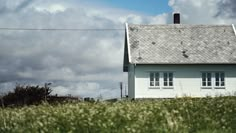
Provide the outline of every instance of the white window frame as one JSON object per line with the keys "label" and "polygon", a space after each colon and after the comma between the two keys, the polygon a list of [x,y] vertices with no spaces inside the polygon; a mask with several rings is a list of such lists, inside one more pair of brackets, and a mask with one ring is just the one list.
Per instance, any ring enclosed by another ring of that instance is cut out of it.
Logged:
{"label": "white window frame", "polygon": [[[202,72],[201,75],[201,88],[204,89],[211,89],[213,84],[212,79],[213,75],[212,77],[212,72]],[[210,74],[210,81],[209,79],[208,75],[209,76]],[[205,78],[203,78],[203,75],[205,75]],[[204,84],[205,82],[205,86]]]}
{"label": "white window frame", "polygon": [[[173,79],[173,72],[163,72],[163,88],[166,89],[172,89],[174,85],[173,82],[174,82]],[[165,81],[165,74],[167,74],[167,80]],[[170,79],[170,73],[172,76],[172,81],[170,81],[171,77]],[[165,83],[166,81],[167,85],[165,85]],[[172,82],[172,85],[169,84]]]}
{"label": "white window frame", "polygon": [[[160,72],[150,71],[149,73],[148,71],[149,77],[148,83],[149,85],[149,89],[174,89],[174,72],[168,71]],[[167,86],[164,86],[164,81],[165,83],[164,78],[164,73],[167,73],[168,77],[167,75]],[[159,75],[159,78],[158,83],[159,81],[159,86],[156,85],[156,80],[157,82],[156,77],[156,73],[160,74]],[[154,74],[154,78],[153,81],[152,81],[151,81],[151,77],[151,73]],[[172,74],[172,81],[171,80],[169,75]],[[154,84],[154,86],[151,86],[151,82]],[[172,83],[172,84],[170,87],[171,81]]]}
{"label": "white window frame", "polygon": [[[215,72],[214,75],[215,73],[214,77],[215,81],[214,84],[214,88],[217,89],[225,89],[225,72]],[[217,79],[216,75],[219,74],[219,85],[217,85]]]}
{"label": "white window frame", "polygon": [[[201,73],[201,89],[225,89],[225,72],[221,71],[213,71],[215,72],[209,71],[204,71],[202,72]],[[216,75],[219,74],[219,86],[216,85],[217,82]],[[209,80],[208,81],[209,77],[208,76],[210,73],[211,77],[210,75],[211,79]],[[203,75],[204,73],[205,75],[205,80],[204,82]],[[223,75],[221,78],[221,74]],[[204,84],[205,81],[205,86]],[[210,86],[209,84],[210,81]],[[222,84],[224,85],[221,85]]]}
{"label": "white window frame", "polygon": [[[160,72],[150,72],[149,75],[149,88],[155,88],[159,89],[160,87]],[[153,81],[151,81],[151,74],[153,74]],[[151,82],[153,82],[153,86],[151,86]],[[158,76],[157,77],[157,75],[158,75]],[[158,83],[157,84],[157,82],[158,82]]]}

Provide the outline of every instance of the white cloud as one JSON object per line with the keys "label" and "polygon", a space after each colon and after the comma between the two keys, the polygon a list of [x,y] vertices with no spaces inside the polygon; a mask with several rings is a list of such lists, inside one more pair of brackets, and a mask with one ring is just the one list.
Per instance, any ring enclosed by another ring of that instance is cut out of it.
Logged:
{"label": "white cloud", "polygon": [[72,94],[74,96],[86,97],[88,96],[92,97],[97,98],[101,96],[102,96],[103,99],[106,99],[118,97],[117,93],[118,94],[120,94],[119,91],[119,89],[114,90],[113,88],[111,92],[111,89],[103,88],[97,83],[93,82],[77,82],[79,83],[75,83],[68,86],[68,85],[63,86],[59,86],[53,87],[53,95],[57,94],[58,95],[68,95]]}
{"label": "white cloud", "polygon": [[171,14],[165,13],[152,17],[150,17],[149,23],[152,24],[166,24],[170,22],[168,22],[169,16]]}
{"label": "white cloud", "polygon": [[[180,23],[189,24],[227,24],[234,23],[235,21],[235,19],[229,18],[227,17],[227,13],[221,14],[217,17],[217,14],[219,14],[219,10],[221,7],[219,3],[221,3],[225,1],[223,0],[181,0],[170,0],[169,2],[169,6],[171,6],[175,12],[180,12],[182,17],[182,22]],[[225,7],[224,11],[226,9]]]}
{"label": "white cloud", "polygon": [[66,9],[67,8],[60,4],[51,4],[51,5],[44,7],[35,7],[35,10],[39,12],[54,13],[64,12]]}

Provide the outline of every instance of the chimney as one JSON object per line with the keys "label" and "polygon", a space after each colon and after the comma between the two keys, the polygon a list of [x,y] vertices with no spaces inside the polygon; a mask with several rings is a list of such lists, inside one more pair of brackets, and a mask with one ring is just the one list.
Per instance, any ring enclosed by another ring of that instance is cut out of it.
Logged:
{"label": "chimney", "polygon": [[173,16],[173,20],[174,24],[180,24],[180,13],[174,13]]}

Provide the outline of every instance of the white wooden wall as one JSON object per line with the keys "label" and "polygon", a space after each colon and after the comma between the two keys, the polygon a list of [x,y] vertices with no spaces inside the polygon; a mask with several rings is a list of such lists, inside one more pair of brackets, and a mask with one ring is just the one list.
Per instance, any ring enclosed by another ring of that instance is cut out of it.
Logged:
{"label": "white wooden wall", "polygon": [[135,93],[134,90],[134,86],[135,88],[134,83],[135,76],[134,69],[134,65],[130,64],[129,63],[129,67],[128,70],[129,68],[128,75],[128,97],[130,98],[134,98],[135,97],[134,94]]}
{"label": "white wooden wall", "polygon": [[[230,65],[135,65],[130,65],[130,70],[128,75],[129,89],[128,94],[130,98],[170,98],[186,96],[197,97],[211,96],[224,95],[233,95],[236,91],[236,66]],[[149,72],[156,72],[167,72],[169,71],[174,73],[174,89],[149,89]],[[211,89],[201,89],[201,72],[205,71],[214,72],[221,71],[225,72],[225,89]]]}

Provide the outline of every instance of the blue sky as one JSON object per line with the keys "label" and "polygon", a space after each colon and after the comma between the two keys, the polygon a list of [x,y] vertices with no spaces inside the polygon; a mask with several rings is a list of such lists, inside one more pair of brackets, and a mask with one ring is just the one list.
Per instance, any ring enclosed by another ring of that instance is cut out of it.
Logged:
{"label": "blue sky", "polygon": [[134,11],[151,15],[155,15],[163,13],[170,12],[172,11],[171,7],[168,6],[168,0],[99,0],[99,3],[105,4],[116,8],[121,8],[130,10]]}

